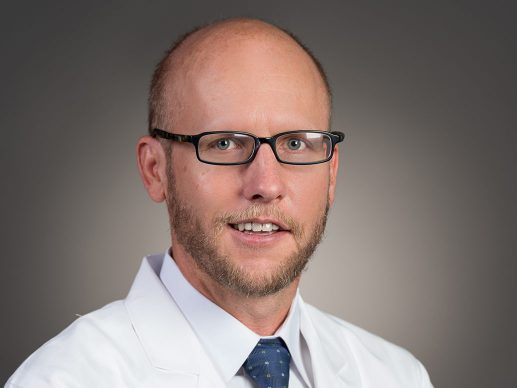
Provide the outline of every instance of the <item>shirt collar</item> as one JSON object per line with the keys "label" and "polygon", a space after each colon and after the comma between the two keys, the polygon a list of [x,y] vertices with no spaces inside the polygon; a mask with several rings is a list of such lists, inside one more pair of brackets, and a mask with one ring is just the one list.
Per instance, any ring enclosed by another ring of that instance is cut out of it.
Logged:
{"label": "shirt collar", "polygon": [[[169,292],[192,327],[214,364],[221,374],[227,383],[238,371],[258,342],[261,337],[252,331],[234,317],[208,299],[193,287],[185,278],[168,252],[166,252],[165,257],[160,273],[160,279]],[[285,321],[273,337],[281,337],[288,347],[292,361],[305,380],[308,381],[303,367],[300,340],[300,321],[299,296],[297,292]]]}

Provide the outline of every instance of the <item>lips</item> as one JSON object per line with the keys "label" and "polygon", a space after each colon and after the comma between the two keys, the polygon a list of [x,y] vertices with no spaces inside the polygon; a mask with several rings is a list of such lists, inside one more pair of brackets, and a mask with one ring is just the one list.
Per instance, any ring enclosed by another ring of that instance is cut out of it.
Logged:
{"label": "lips", "polygon": [[281,229],[280,225],[270,222],[261,223],[259,222],[240,222],[242,223],[232,224],[231,225],[233,228],[242,232],[252,232],[256,233],[261,232],[275,232]]}
{"label": "lips", "polygon": [[227,225],[230,231],[230,235],[236,244],[240,247],[255,249],[272,249],[279,246],[276,244],[285,244],[288,240],[285,238],[293,237],[291,228],[278,217],[264,216],[259,217],[241,218],[234,218],[227,221]]}
{"label": "lips", "polygon": [[262,218],[260,219],[254,219],[240,220],[236,222],[228,223],[232,228],[241,232],[249,234],[273,234],[282,231],[289,231],[289,228],[280,221],[273,219],[268,219]]}

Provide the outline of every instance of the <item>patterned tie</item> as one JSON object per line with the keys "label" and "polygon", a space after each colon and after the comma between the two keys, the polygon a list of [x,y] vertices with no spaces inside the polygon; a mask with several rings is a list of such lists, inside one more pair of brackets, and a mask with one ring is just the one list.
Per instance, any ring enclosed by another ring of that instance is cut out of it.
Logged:
{"label": "patterned tie", "polygon": [[255,383],[257,383],[259,388],[287,388],[289,379],[289,365],[291,357],[289,352],[284,342],[280,337],[270,339],[261,339],[248,357],[243,366],[245,370]]}

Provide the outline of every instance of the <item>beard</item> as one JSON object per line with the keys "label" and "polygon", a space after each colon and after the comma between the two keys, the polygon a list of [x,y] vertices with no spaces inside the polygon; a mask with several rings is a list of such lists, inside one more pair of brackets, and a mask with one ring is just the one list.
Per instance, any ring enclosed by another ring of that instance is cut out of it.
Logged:
{"label": "beard", "polygon": [[[169,157],[167,161],[167,183],[168,189],[167,204],[171,229],[178,242],[192,258],[196,266],[218,284],[241,295],[249,297],[262,297],[274,294],[290,285],[305,269],[310,258],[323,237],[329,209],[329,202],[328,198],[324,209],[319,215],[310,232],[306,233],[300,224],[273,205],[254,204],[243,211],[224,213],[214,218],[209,229],[203,226],[202,217],[178,195]],[[236,264],[231,258],[220,251],[218,244],[220,234],[229,223],[235,223],[240,220],[256,218],[260,216],[273,216],[287,225],[296,243],[297,249],[291,254],[278,259],[278,264],[270,271],[254,273]]]}

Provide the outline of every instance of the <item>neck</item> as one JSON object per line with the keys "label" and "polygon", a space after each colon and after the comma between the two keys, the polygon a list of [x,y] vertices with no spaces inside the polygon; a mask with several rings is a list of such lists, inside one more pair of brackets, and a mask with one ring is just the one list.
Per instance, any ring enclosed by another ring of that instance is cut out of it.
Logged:
{"label": "neck", "polygon": [[240,294],[226,287],[220,285],[199,269],[195,264],[190,256],[182,249],[177,253],[175,248],[174,259],[178,267],[184,276],[194,288],[214,303],[233,316],[255,333],[262,336],[266,336],[273,335],[282,324],[287,316],[298,286],[300,278],[296,278],[289,286],[271,295],[259,297],[251,297]]}

